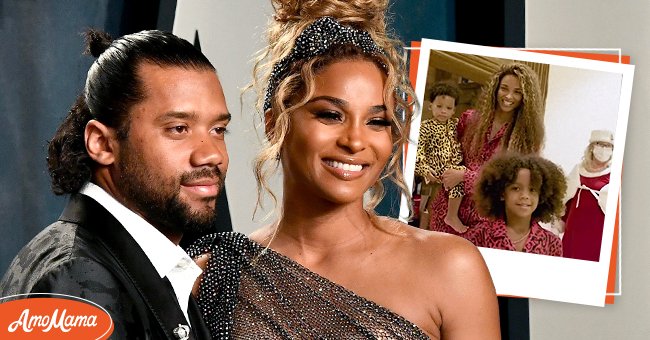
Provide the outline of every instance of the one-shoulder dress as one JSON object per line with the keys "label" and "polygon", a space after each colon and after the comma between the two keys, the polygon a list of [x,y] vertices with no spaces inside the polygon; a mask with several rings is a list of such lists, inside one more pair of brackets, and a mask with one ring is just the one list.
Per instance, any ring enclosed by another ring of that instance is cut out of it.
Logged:
{"label": "one-shoulder dress", "polygon": [[207,235],[196,241],[188,250],[189,256],[212,253],[200,285],[198,300],[199,306],[212,335],[217,339],[430,339],[421,329],[401,316],[330,281],[288,258],[251,240],[243,234],[231,232]]}

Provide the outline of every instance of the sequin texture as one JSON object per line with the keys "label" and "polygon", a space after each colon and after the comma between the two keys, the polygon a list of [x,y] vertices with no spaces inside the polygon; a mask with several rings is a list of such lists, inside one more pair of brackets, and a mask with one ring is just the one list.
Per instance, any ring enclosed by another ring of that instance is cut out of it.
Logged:
{"label": "sequin texture", "polygon": [[324,278],[286,257],[270,249],[266,249],[239,233],[223,233],[205,236],[193,244],[188,251],[191,257],[206,253],[212,254],[201,282],[198,303],[211,333],[215,339],[427,339],[427,335],[417,326],[400,316]]}
{"label": "sequin texture", "polygon": [[309,59],[324,53],[333,46],[350,44],[361,48],[364,53],[369,54],[382,54],[383,50],[377,46],[368,32],[343,25],[331,17],[323,17],[318,19],[304,29],[298,37],[290,54],[274,65],[269,80],[265,96],[264,111],[268,110],[271,106],[271,99],[278,85],[286,76],[291,64],[299,60]]}

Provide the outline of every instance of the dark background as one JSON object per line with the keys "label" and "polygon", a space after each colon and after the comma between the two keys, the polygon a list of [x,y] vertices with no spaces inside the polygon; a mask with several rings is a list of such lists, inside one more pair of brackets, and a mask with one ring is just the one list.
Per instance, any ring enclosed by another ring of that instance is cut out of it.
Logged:
{"label": "dark background", "polygon": [[[83,88],[86,72],[94,59],[82,55],[83,45],[82,32],[89,27],[101,28],[115,37],[145,29],[172,30],[176,4],[176,0],[58,0],[0,0],[0,111],[3,115],[4,126],[0,130],[0,247],[0,274],[4,272],[15,255],[30,239],[58,217],[65,202],[65,197],[56,197],[50,192],[45,160],[47,144],[78,94]],[[490,46],[524,47],[524,0],[502,0],[474,2],[467,0],[393,0],[391,7],[391,25],[400,38],[408,45],[410,41],[419,41],[422,37]],[[528,300],[499,298],[503,339],[529,339]],[[379,213],[396,216],[398,208],[384,203],[378,207]],[[227,211],[221,225],[226,229],[231,228]],[[227,207],[224,196],[221,203]]]}

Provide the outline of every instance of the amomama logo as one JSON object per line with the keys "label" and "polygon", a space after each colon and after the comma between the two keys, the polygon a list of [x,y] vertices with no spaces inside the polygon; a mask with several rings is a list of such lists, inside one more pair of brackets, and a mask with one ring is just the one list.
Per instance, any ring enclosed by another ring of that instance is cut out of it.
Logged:
{"label": "amomama logo", "polygon": [[113,322],[106,310],[92,302],[78,297],[56,294],[46,294],[41,297],[37,294],[0,298],[0,302],[7,301],[0,304],[0,339],[107,339],[113,331]]}

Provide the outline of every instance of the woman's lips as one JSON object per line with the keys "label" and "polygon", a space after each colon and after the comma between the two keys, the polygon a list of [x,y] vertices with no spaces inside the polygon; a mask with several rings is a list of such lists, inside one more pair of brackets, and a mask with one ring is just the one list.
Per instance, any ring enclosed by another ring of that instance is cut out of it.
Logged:
{"label": "woman's lips", "polygon": [[352,180],[361,177],[365,172],[368,165],[343,162],[329,159],[323,161],[326,166],[326,168],[338,178],[344,180]]}
{"label": "woman's lips", "polygon": [[509,108],[514,107],[515,101],[507,99],[501,99],[501,105],[506,108]]}
{"label": "woman's lips", "polygon": [[346,171],[358,172],[362,170],[363,166],[359,164],[352,164],[341,162],[331,160],[327,160],[325,161],[329,166]]}

